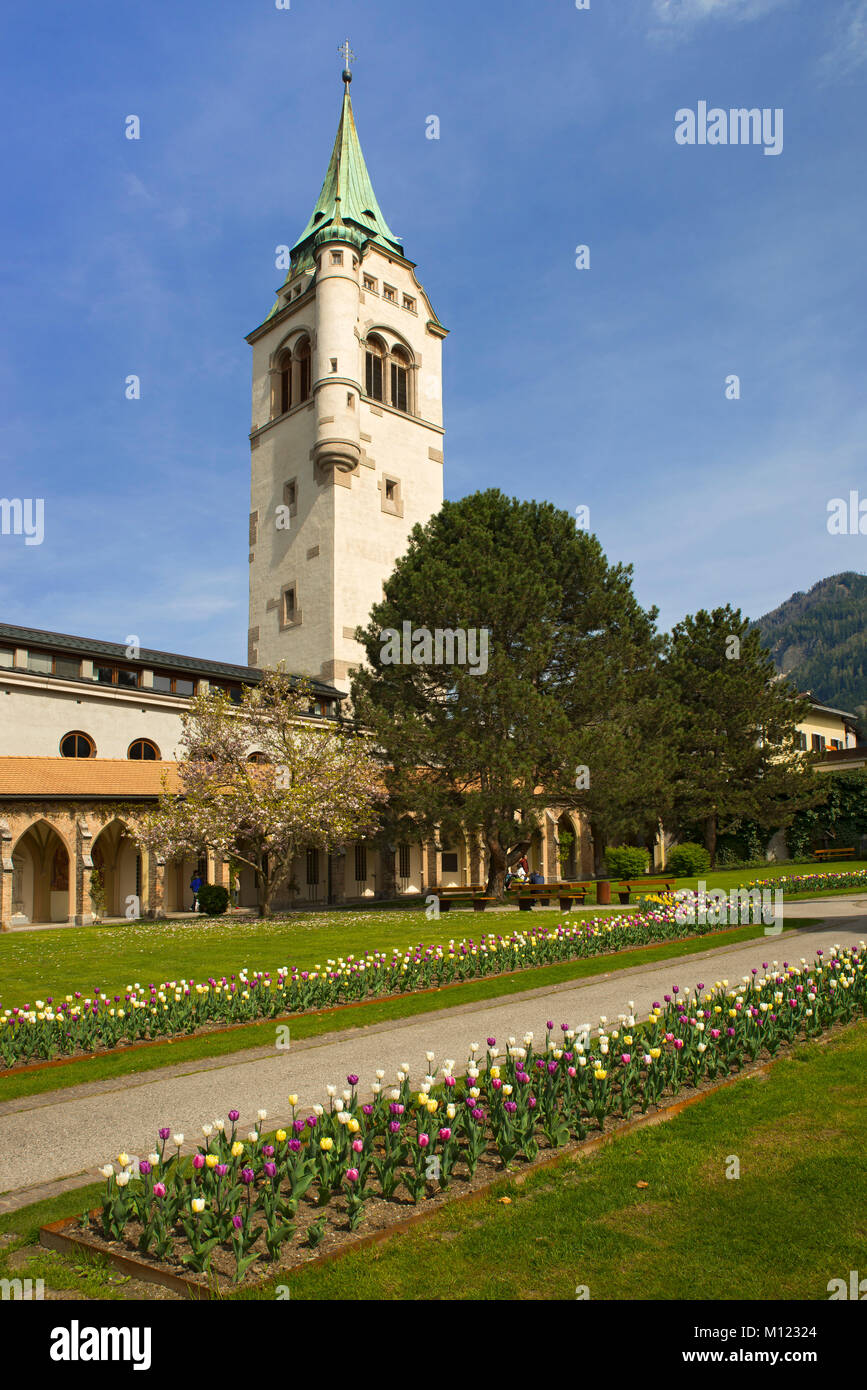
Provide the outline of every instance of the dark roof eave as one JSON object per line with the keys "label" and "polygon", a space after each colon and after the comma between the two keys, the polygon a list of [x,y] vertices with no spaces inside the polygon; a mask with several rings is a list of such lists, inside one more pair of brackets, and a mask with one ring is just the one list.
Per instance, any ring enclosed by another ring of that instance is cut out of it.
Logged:
{"label": "dark roof eave", "polygon": [[[227,680],[233,679],[250,684],[257,684],[263,679],[263,670],[257,668],[188,657],[180,654],[142,648],[138,660],[133,663],[126,655],[126,647],[122,644],[0,623],[0,640],[79,654],[85,657],[106,657],[133,665],[165,667],[194,673],[206,678],[211,675]],[[290,679],[297,683],[306,680],[314,692],[338,699],[346,698],[341,692],[317,679],[291,675]]]}

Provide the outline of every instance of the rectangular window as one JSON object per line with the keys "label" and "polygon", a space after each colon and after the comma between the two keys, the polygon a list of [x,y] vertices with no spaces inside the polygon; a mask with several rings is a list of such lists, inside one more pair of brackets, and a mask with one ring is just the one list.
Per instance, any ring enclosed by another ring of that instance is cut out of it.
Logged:
{"label": "rectangular window", "polygon": [[390,302],[396,302],[397,298],[397,290],[393,287],[387,285],[383,285],[383,297]]}
{"label": "rectangular window", "polygon": [[80,660],[68,658],[56,658],[54,660],[54,675],[70,679],[76,679],[80,678],[81,666]]}
{"label": "rectangular window", "polygon": [[343,251],[331,251],[331,265],[343,265]]}
{"label": "rectangular window", "polygon": [[283,496],[283,502],[289,509],[291,517],[295,515],[297,510],[297,479],[291,479],[284,483]]}
{"label": "rectangular window", "polygon": [[408,295],[403,295],[403,307],[410,312],[416,312],[416,303],[415,299]]}
{"label": "rectangular window", "polygon": [[191,697],[195,692],[195,684],[193,680],[185,678],[176,678],[174,684],[174,692],[180,696]]}
{"label": "rectangular window", "polygon": [[367,879],[367,849],[365,844],[356,844],[355,849],[355,879],[357,883],[365,883]]}
{"label": "rectangular window", "polygon": [[296,616],[296,592],[294,586],[283,591],[283,613],[282,620],[284,624],[294,623]]}
{"label": "rectangular window", "polygon": [[796,731],[795,736],[795,748],[799,750],[806,750],[808,745],[806,734],[800,731]]}
{"label": "rectangular window", "polygon": [[411,869],[411,850],[410,846],[404,845],[399,846],[399,877],[405,879],[410,877]]}
{"label": "rectangular window", "polygon": [[371,398],[383,401],[383,363],[379,354],[367,353],[366,358],[366,394]]}
{"label": "rectangular window", "polygon": [[826,743],[825,736],[813,733],[812,738],[812,750],[821,752],[825,751]]}
{"label": "rectangular window", "polygon": [[378,293],[377,287],[378,283],[377,280],[370,276],[366,275],[364,277],[364,290],[373,293]]}
{"label": "rectangular window", "polygon": [[14,650],[12,649],[0,648],[0,667],[9,668],[13,667],[14,663]]}
{"label": "rectangular window", "polygon": [[114,671],[112,667],[95,664],[93,677],[97,682],[109,684],[113,683]]}
{"label": "rectangular window", "polygon": [[442,854],[442,869],[444,873],[454,873],[458,871],[458,856],[457,852],[445,851]]}
{"label": "rectangular window", "polygon": [[117,684],[122,687],[127,688],[138,688],[139,682],[139,672],[125,668],[117,668]]}
{"label": "rectangular window", "polygon": [[308,885],[318,885],[319,881],[319,853],[317,849],[308,849],[306,853],[306,881]]}
{"label": "rectangular window", "polygon": [[52,657],[47,654],[36,652],[28,652],[27,669],[32,672],[42,674],[51,674],[53,661]]}
{"label": "rectangular window", "polygon": [[153,678],[153,689],[158,692],[165,693],[171,693],[172,689],[172,676],[161,674],[155,672]]}

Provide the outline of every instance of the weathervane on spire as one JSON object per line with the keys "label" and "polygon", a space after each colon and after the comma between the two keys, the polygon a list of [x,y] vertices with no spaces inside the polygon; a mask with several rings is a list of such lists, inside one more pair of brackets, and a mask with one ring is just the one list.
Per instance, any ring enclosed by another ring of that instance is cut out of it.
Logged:
{"label": "weathervane on spire", "polygon": [[348,37],[343,44],[339,46],[338,51],[342,56],[344,60],[343,80],[348,85],[352,79],[351,64],[356,60],[356,56],[352,50]]}

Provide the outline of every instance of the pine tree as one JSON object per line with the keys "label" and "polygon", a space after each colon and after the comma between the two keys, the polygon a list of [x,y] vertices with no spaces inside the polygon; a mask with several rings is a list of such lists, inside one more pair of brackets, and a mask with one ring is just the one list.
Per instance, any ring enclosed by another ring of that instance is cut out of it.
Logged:
{"label": "pine tree", "polygon": [[[654,812],[653,777],[642,779],[643,739],[659,641],[654,630],[655,611],[643,612],[631,590],[631,568],[608,563],[596,538],[577,529],[570,515],[546,503],[514,500],[492,489],[445,505],[424,527],[416,526],[367,628],[358,632],[370,665],[353,677],[353,701],[359,722],[371,729],[387,764],[392,818],[413,817],[420,830],[478,834],[490,854],[489,891],[501,895],[505,868],[527,848],[545,805],[580,805],[609,824],[639,824]],[[419,659],[403,662],[394,637],[403,638],[405,623],[412,634],[475,631],[477,659],[486,640],[486,662],[432,661],[420,636],[412,640]]]}
{"label": "pine tree", "polygon": [[663,669],[675,722],[671,769],[674,818],[676,824],[702,823],[706,846],[715,864],[717,835],[742,819],[753,820],[769,829],[787,826],[799,807],[812,803],[818,795],[810,758],[796,749],[795,726],[805,717],[810,705],[786,681],[777,677],[770,654],[762,647],[759,634],[738,611],[728,606],[686,617],[671,633]]}

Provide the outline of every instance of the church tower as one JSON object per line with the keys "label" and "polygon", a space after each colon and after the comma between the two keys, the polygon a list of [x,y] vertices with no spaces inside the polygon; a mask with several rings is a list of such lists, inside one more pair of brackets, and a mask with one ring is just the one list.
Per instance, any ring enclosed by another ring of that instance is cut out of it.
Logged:
{"label": "church tower", "polygon": [[308,224],[292,248],[287,276],[268,319],[247,337],[253,351],[251,463],[249,664],[311,676],[348,690],[348,673],[365,655],[353,635],[357,625],[364,625],[416,522],[424,523],[443,503],[442,342],[446,334],[399,240],[388,226],[377,201],[359,143],[350,95],[351,73],[347,65],[339,127],[322,190]]}

